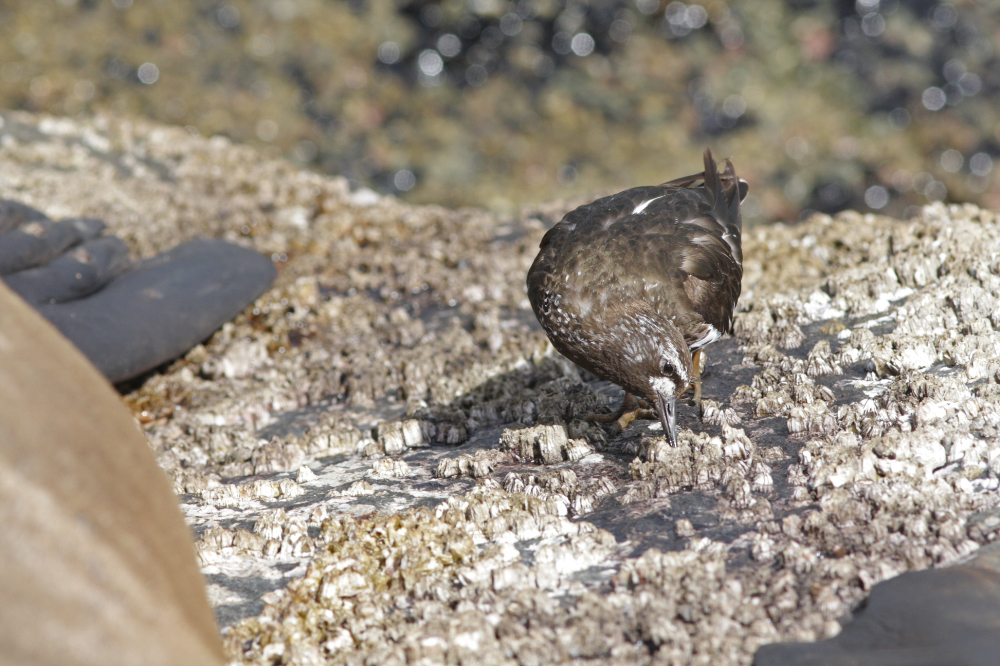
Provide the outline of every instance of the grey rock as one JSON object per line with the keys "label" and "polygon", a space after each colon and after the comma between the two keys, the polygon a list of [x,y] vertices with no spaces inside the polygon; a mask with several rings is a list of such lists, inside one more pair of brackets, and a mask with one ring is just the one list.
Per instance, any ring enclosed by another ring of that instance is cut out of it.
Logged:
{"label": "grey rock", "polygon": [[767,645],[758,651],[753,662],[754,666],[989,666],[997,664],[1000,657],[1000,565],[1000,546],[989,546],[976,559],[994,560],[986,565],[964,564],[946,568],[909,572],[875,586],[839,635],[822,642]]}

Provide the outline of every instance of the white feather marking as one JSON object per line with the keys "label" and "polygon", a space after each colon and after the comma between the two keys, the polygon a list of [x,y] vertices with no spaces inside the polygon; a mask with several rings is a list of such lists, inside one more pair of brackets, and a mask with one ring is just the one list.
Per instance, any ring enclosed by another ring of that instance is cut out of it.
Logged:
{"label": "white feather marking", "polygon": [[702,338],[689,345],[689,349],[694,350],[698,349],[707,345],[713,343],[722,337],[722,333],[712,326],[708,324],[708,330]]}
{"label": "white feather marking", "polygon": [[742,266],[741,261],[737,258],[739,254],[739,249],[737,245],[737,240],[735,236],[727,232],[723,234],[722,238],[730,248],[731,253],[734,259],[736,259],[738,265]]}
{"label": "white feather marking", "polygon": [[649,379],[650,384],[654,391],[660,395],[665,396],[671,396],[675,394],[677,387],[676,383],[671,378],[660,376],[656,376]]}
{"label": "white feather marking", "polygon": [[660,196],[647,200],[637,205],[633,211],[632,215],[639,214],[645,210],[648,205],[657,199],[661,198],[666,195],[660,195]]}

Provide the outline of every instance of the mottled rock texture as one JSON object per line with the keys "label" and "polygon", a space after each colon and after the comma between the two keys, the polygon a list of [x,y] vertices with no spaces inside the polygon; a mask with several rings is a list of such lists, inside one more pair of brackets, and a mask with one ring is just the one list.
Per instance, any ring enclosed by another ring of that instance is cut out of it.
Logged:
{"label": "mottled rock texture", "polygon": [[280,269],[274,289],[184,358],[123,391],[183,503],[233,662],[253,664],[556,664],[580,659],[603,664],[749,664],[763,643],[829,638],[876,584],[901,574],[957,564],[999,534],[1000,223],[994,213],[969,206],[932,205],[909,221],[850,213],[746,230],[744,284],[735,337],[710,347],[703,416],[681,404],[679,447],[668,448],[652,422],[641,421],[615,437],[579,417],[616,406],[618,392],[554,354],[534,321],[524,294],[524,276],[544,231],[565,208],[553,203],[545,216],[502,220],[481,211],[408,206],[272,160],[222,139],[202,139],[182,130],[108,116],[84,122],[7,113],[0,137],[0,196],[22,200],[54,216],[83,215],[101,218],[140,255],[149,256],[198,235],[226,238],[268,254]]}

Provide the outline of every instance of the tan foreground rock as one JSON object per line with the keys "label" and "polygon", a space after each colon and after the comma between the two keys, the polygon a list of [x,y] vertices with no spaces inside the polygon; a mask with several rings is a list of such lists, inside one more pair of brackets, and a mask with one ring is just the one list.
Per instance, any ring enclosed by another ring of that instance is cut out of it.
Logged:
{"label": "tan foreground rock", "polygon": [[909,222],[854,213],[746,230],[744,290],[734,338],[710,347],[703,419],[692,406],[680,406],[680,447],[668,448],[650,422],[639,422],[615,438],[578,417],[616,405],[617,391],[552,353],[526,302],[523,278],[550,218],[498,219],[480,211],[414,207],[261,157],[249,149],[144,122],[103,117],[90,121],[7,114],[0,135],[0,193],[58,215],[100,216],[144,257],[200,234],[233,240],[271,255],[281,270],[275,287],[210,339],[124,396],[183,502],[231,659],[236,663],[547,664],[583,659],[596,663],[749,664],[761,644],[827,638],[876,584],[905,572],[954,565],[1000,534],[1000,387],[1000,226],[996,214],[969,206],[929,206]]}
{"label": "tan foreground rock", "polygon": [[222,647],[194,559],[194,548],[168,486],[143,438],[106,379],[59,332],[0,283],[0,520],[4,526],[0,539],[0,646],[4,663],[14,665],[58,664],[123,666],[140,663],[154,666],[221,665]]}

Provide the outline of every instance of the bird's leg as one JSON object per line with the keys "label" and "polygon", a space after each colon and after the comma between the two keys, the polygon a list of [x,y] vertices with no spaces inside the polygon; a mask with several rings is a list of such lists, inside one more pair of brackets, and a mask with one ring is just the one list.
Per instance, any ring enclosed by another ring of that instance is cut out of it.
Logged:
{"label": "bird's leg", "polygon": [[700,407],[702,398],[701,374],[704,368],[704,362],[702,350],[698,348],[693,355],[692,361],[694,377],[693,381],[694,387],[693,392],[693,396],[695,404]]}
{"label": "bird's leg", "polygon": [[639,397],[627,392],[620,408],[611,414],[587,414],[583,416],[584,420],[603,423],[617,423],[619,433],[629,426],[633,420],[639,418],[654,419],[658,417],[654,410],[641,407],[639,403]]}
{"label": "bird's leg", "polygon": [[682,394],[687,393],[688,390],[692,391],[694,403],[700,407],[702,398],[701,378],[701,374],[705,364],[705,359],[701,349],[696,349],[692,356],[692,363],[693,377],[691,382]]}

